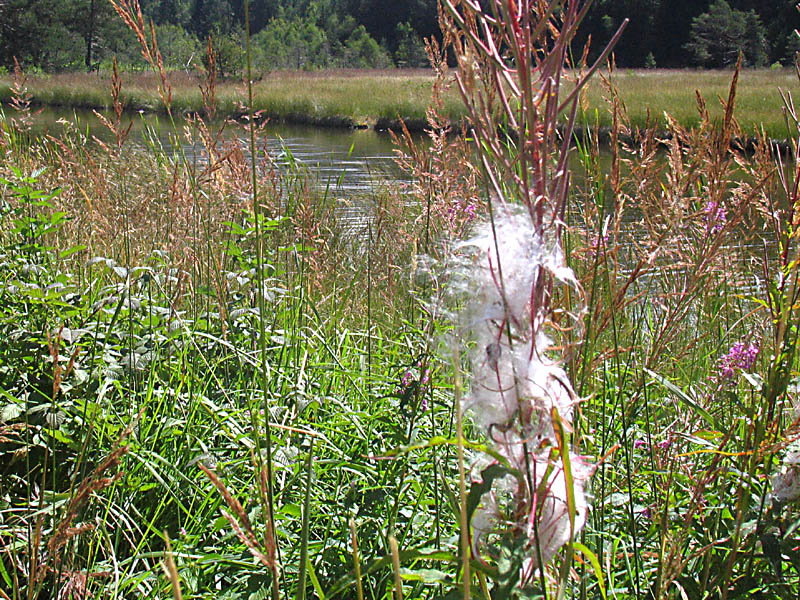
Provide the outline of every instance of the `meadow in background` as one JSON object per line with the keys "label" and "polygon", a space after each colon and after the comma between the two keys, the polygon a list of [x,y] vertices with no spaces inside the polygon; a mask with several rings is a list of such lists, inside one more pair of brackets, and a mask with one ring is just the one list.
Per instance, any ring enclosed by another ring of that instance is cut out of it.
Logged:
{"label": "meadow in background", "polygon": [[[427,127],[426,113],[436,76],[431,70],[396,69],[386,70],[352,69],[328,69],[323,71],[273,71],[254,83],[254,108],[266,118],[276,121],[332,127],[371,127],[400,129],[400,119],[412,130],[422,131]],[[639,128],[654,127],[663,133],[667,127],[665,112],[684,127],[698,126],[700,118],[695,108],[695,90],[708,100],[711,116],[719,122],[723,113],[715,97],[727,95],[731,70],[700,70],[616,69],[610,78],[622,101],[632,125]],[[788,136],[781,98],[776,89],[797,90],[799,84],[792,68],[750,69],[742,70],[737,93],[740,125],[746,137],[755,138],[762,127],[769,138],[784,140]],[[35,105],[109,110],[114,106],[110,91],[110,72],[31,75],[28,79],[28,90]],[[123,73],[123,97],[127,111],[164,112],[153,73]],[[588,81],[580,106],[581,121],[608,130],[613,126],[606,101],[606,85],[600,76]],[[203,76],[174,70],[170,75],[173,91],[173,106],[177,112],[203,112],[203,102],[198,86]],[[228,79],[217,83],[218,114],[226,117],[244,114],[241,79]],[[452,124],[458,124],[466,114],[457,90],[451,86],[444,95],[441,113]],[[11,99],[12,76],[0,76],[0,101],[7,102]]]}

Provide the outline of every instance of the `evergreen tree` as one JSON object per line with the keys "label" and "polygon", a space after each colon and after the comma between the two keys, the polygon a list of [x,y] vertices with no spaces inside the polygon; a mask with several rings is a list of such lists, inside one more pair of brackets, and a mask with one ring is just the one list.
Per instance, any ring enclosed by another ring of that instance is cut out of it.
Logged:
{"label": "evergreen tree", "polygon": [[273,19],[259,32],[252,38],[253,46],[257,51],[255,62],[257,69],[263,72],[278,69],[306,69],[323,68],[329,65],[330,53],[327,35],[310,17],[288,19],[280,17]]}
{"label": "evergreen tree", "polygon": [[690,41],[686,44],[686,48],[694,58],[695,63],[701,66],[720,68],[733,66],[738,59],[739,53],[743,54],[745,65],[762,66],[766,63],[767,55],[766,33],[758,15],[753,10],[746,12],[732,9],[726,0],[714,0],[706,12],[693,19],[690,34]]}
{"label": "evergreen tree", "polygon": [[383,40],[396,49],[395,36],[398,24],[404,22],[409,23],[416,33],[422,37],[426,37],[439,34],[437,18],[437,0],[393,0],[389,2],[382,0],[341,0],[339,6],[347,13],[352,15],[377,40]]}
{"label": "evergreen tree", "polygon": [[194,34],[200,39],[205,39],[212,34],[226,34],[231,32],[234,27],[234,16],[233,9],[229,0],[194,0],[194,4],[192,10],[191,26]]}
{"label": "evergreen tree", "polygon": [[398,23],[396,30],[395,37],[397,41],[397,48],[395,52],[395,61],[398,67],[412,67],[416,68],[429,66],[429,60],[425,49],[425,45],[423,41],[408,22]]}
{"label": "evergreen tree", "polygon": [[198,39],[189,33],[179,25],[164,23],[155,26],[157,43],[167,69],[178,69],[191,70],[195,64],[199,64],[204,56],[204,50]]}
{"label": "evergreen tree", "polygon": [[345,42],[343,54],[340,60],[340,66],[350,68],[388,68],[392,66],[392,62],[387,52],[370,35],[363,25],[359,25],[351,34]]}
{"label": "evergreen tree", "polygon": [[663,42],[660,35],[659,21],[665,0],[595,0],[575,40],[575,53],[580,56],[584,44],[591,35],[592,43],[590,58],[595,58],[602,50],[624,21],[630,19],[624,34],[615,48],[615,58],[618,65],[628,67],[642,67],[648,54],[653,54],[655,60],[660,64],[668,61],[662,52]]}
{"label": "evergreen tree", "polygon": [[[139,0],[143,12],[146,17],[151,20],[157,25],[169,24],[176,25],[186,28],[190,25],[193,7],[192,0]],[[105,3],[109,0],[103,0]]]}
{"label": "evergreen tree", "polygon": [[[616,64],[627,67],[659,66],[663,67],[708,66],[730,66],[742,50],[747,64],[756,66],[780,61],[786,64],[793,62],[797,41],[794,30],[800,27],[800,19],[795,0],[594,0],[576,39],[573,53],[580,57],[584,43],[591,35],[593,59],[627,17],[631,22],[615,49]],[[346,62],[342,57],[371,56],[381,64],[386,64],[388,50],[401,65],[424,65],[422,38],[438,35],[437,0],[251,0],[249,4],[251,33],[255,35],[278,17],[292,29],[296,23],[312,24],[326,40],[314,51],[316,42],[308,41],[310,50],[297,52],[299,42],[287,41],[295,49],[294,67],[314,68],[334,62]],[[0,0],[0,66],[11,67],[15,55],[26,65],[50,70],[77,69],[95,66],[117,52],[122,62],[140,61],[134,40],[105,0]],[[144,14],[158,26],[181,27],[188,35],[170,27],[160,30],[177,65],[196,40],[205,40],[209,34],[237,39],[244,26],[244,0],[140,0]],[[270,39],[319,39],[317,33],[291,31],[284,35],[276,32],[274,23]]]}
{"label": "evergreen tree", "polygon": [[95,66],[96,62],[116,51],[124,50],[126,61],[135,60],[136,53],[131,52],[133,37],[127,30],[106,0],[0,0],[0,66],[11,67],[15,56],[25,68],[38,67],[48,71],[56,71],[68,69],[81,69]]}

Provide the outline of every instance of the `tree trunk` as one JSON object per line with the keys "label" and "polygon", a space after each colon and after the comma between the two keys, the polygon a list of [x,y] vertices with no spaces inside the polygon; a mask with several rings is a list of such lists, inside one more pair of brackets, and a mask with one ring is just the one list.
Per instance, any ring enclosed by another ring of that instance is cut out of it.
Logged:
{"label": "tree trunk", "polygon": [[92,50],[94,33],[95,19],[95,0],[90,0],[89,11],[89,16],[88,31],[86,41],[86,54],[85,63],[87,71],[92,71]]}

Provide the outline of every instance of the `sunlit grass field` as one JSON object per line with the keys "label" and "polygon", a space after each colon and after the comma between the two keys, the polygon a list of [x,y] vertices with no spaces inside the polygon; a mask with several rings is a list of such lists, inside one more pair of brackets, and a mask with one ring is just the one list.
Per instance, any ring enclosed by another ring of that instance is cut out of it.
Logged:
{"label": "sunlit grass field", "polygon": [[[402,119],[416,129],[423,126],[434,78],[430,70],[337,70],[316,72],[274,72],[262,76],[254,85],[254,108],[270,119],[295,123],[345,127],[387,127]],[[701,94],[713,118],[722,112],[718,97],[727,98],[733,71],[667,70],[617,70],[609,77],[623,102],[632,125],[643,127],[647,122],[664,128],[666,112],[684,126],[699,123],[696,92]],[[792,69],[742,70],[739,80],[737,99],[737,114],[744,136],[751,138],[762,125],[769,137],[780,139],[787,137],[780,90],[798,92],[797,79]],[[28,77],[28,86],[35,103],[71,107],[109,109],[112,103],[108,74],[71,73]],[[155,75],[149,74],[123,74],[123,96],[128,110],[163,111],[163,104],[158,94]],[[203,107],[197,77],[174,71],[169,77],[173,90],[173,110],[180,112],[200,111]],[[581,106],[587,123],[611,126],[607,105],[608,91],[600,76],[590,82]],[[242,114],[242,81],[230,80],[217,85],[220,115]],[[444,96],[444,115],[456,120],[465,114],[456,86],[452,86]],[[0,99],[7,100],[10,96],[11,78],[0,78]]]}
{"label": "sunlit grass field", "polygon": [[[418,126],[423,123],[434,79],[430,70],[352,71],[341,70],[310,73],[284,72],[268,74],[254,84],[254,109],[270,119],[301,124],[346,127],[369,127],[380,126],[402,119]],[[103,109],[111,108],[110,77],[106,74],[72,73],[28,78],[28,87],[36,104]],[[156,77],[151,74],[123,74],[123,97],[127,110],[164,111],[164,105],[157,92]],[[173,111],[192,112],[202,110],[202,98],[198,88],[198,78],[182,72],[172,72],[169,77],[173,92]],[[220,117],[242,114],[242,81],[217,82],[216,96]],[[446,114],[456,120],[462,113],[460,100],[454,93],[447,97]],[[0,99],[9,99],[11,79],[0,79]]]}
{"label": "sunlit grass field", "polygon": [[[697,102],[697,91],[703,97],[712,118],[722,118],[722,108],[718,98],[727,100],[733,75],[733,71],[667,70],[616,70],[607,78],[617,90],[633,125],[643,127],[649,119],[651,124],[665,125],[665,112],[684,126],[697,125],[700,121]],[[794,69],[744,69],[739,76],[736,101],[736,116],[744,135],[750,137],[762,126],[769,137],[783,140],[788,134],[784,118],[781,91],[797,94],[800,89]],[[606,99],[609,93],[601,78],[597,76],[588,85],[584,107],[588,116],[593,114],[597,108],[601,125],[611,126]]]}

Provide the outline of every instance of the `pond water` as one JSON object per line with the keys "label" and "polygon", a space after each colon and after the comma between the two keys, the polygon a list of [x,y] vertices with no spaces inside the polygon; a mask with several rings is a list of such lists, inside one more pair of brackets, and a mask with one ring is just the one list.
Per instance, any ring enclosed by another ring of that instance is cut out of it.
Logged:
{"label": "pond water", "polygon": [[[369,129],[358,130],[325,128],[267,123],[261,135],[266,136],[269,153],[278,166],[286,167],[292,159],[298,167],[307,168],[312,177],[322,187],[330,187],[337,195],[348,196],[367,195],[385,182],[405,180],[405,175],[394,162],[394,145],[390,134]],[[76,124],[80,130],[107,142],[113,140],[111,133],[91,111],[60,110],[47,108],[35,116],[33,133],[37,135],[50,134],[58,137],[65,129],[64,121]],[[166,150],[173,147],[174,132],[166,118],[152,115],[135,115],[125,118],[124,123],[130,119],[134,122],[128,142],[144,146],[147,129],[158,132],[159,141]],[[193,145],[181,140],[182,151],[189,159],[202,158],[202,147],[198,144]],[[225,134],[246,137],[247,132],[229,124]],[[177,127],[183,126],[180,120]]]}
{"label": "pond water", "polygon": [[[343,204],[340,209],[345,220],[358,225],[370,214],[370,196],[388,184],[408,180],[408,175],[395,164],[395,147],[391,134],[370,129],[354,130],[267,123],[261,134],[266,137],[268,151],[277,165],[286,168],[292,160],[297,167],[307,169],[313,181],[337,197],[355,200]],[[33,133],[40,135],[47,133],[58,137],[68,126],[65,122],[73,123],[83,132],[110,142],[114,137],[92,111],[82,111],[45,109],[35,116]],[[174,148],[175,133],[166,118],[152,115],[132,115],[133,126],[128,143],[144,146],[148,130],[157,132],[158,140],[164,149]],[[629,239],[636,239],[641,233],[641,228],[635,211],[629,211],[622,226],[623,234]],[[181,140],[181,150],[189,160],[203,160],[203,148],[198,144],[193,145]],[[574,189],[580,189],[585,173],[575,152],[571,160]],[[230,124],[226,130],[226,135],[248,136],[246,130]],[[600,152],[600,168],[608,172],[610,168],[610,153]],[[753,252],[763,253],[763,243],[758,243]],[[180,118],[177,126],[182,128],[183,122]],[[577,199],[579,203],[583,200],[578,192]]]}

